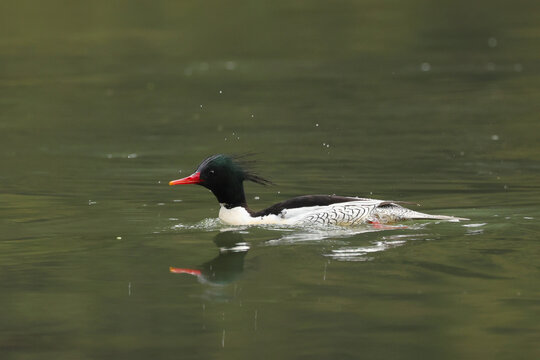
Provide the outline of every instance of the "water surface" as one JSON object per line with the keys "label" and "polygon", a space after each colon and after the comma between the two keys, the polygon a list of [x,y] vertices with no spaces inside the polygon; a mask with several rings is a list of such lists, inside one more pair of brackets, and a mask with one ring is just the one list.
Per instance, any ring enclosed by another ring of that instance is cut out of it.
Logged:
{"label": "water surface", "polygon": [[[0,159],[3,170],[0,174],[0,358],[5,359],[182,359],[237,358],[300,359],[536,358],[540,355],[538,238],[540,149],[538,145],[540,90],[537,16],[540,6],[527,2],[415,2],[223,2],[81,3],[5,3],[0,8]],[[330,230],[270,227],[228,227],[217,222],[218,203],[204,187],[168,187],[168,180],[189,175],[203,158],[214,153],[251,153],[256,153],[257,171],[277,184],[269,187],[246,183],[249,204],[256,210],[299,194],[335,193],[422,203],[421,211],[467,217],[472,221],[457,223],[420,221],[384,231],[368,227]],[[169,268],[191,269],[190,273],[171,273]]]}

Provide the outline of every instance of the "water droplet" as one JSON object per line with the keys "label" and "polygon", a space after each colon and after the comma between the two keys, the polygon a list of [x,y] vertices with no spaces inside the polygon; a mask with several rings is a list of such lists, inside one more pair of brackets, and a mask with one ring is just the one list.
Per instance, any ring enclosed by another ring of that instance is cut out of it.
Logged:
{"label": "water droplet", "polygon": [[123,238],[121,236],[117,236],[116,239],[116,240],[120,240]]}
{"label": "water droplet", "polygon": [[233,61],[227,61],[225,64],[225,69],[229,70],[230,71],[235,70],[237,66],[237,64]]}
{"label": "water droplet", "polygon": [[496,38],[494,37],[490,37],[488,40],[488,46],[492,48],[496,47],[498,44],[498,42]]}
{"label": "water droplet", "polygon": [[499,139],[499,136],[495,134],[491,136],[491,140],[496,141],[500,140]]}
{"label": "water droplet", "polygon": [[136,153],[132,153],[126,156],[128,157],[126,158],[130,159],[137,158],[138,156]]}
{"label": "water droplet", "polygon": [[209,64],[207,62],[203,62],[199,64],[199,70],[205,72],[203,71],[208,71],[209,69]]}
{"label": "water droplet", "polygon": [[219,94],[222,94],[224,92],[221,90],[219,90]]}
{"label": "water droplet", "polygon": [[255,200],[260,200],[260,197],[259,196],[255,196],[254,199]]}
{"label": "water droplet", "polygon": [[319,124],[317,123],[314,125],[317,127],[319,127]]}
{"label": "water droplet", "polygon": [[496,66],[495,64],[490,62],[490,63],[487,64],[486,67],[488,71],[494,71],[496,70]]}
{"label": "water droplet", "polygon": [[430,71],[431,70],[431,66],[430,63],[426,62],[422,63],[420,67],[421,71],[426,72]]}

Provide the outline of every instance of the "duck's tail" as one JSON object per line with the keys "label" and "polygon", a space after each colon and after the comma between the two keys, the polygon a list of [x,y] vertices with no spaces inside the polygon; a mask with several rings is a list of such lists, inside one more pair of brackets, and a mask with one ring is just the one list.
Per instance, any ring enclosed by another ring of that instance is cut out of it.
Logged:
{"label": "duck's tail", "polygon": [[378,207],[376,212],[378,217],[384,222],[391,221],[399,221],[421,219],[434,220],[455,221],[453,222],[471,220],[466,218],[444,215],[433,215],[419,212],[406,208],[394,203],[388,203],[382,205]]}
{"label": "duck's tail", "polygon": [[443,215],[434,215],[411,211],[413,214],[414,212],[413,216],[407,218],[412,219],[427,219],[436,220],[455,221],[466,221],[471,219],[466,218],[453,216]]}

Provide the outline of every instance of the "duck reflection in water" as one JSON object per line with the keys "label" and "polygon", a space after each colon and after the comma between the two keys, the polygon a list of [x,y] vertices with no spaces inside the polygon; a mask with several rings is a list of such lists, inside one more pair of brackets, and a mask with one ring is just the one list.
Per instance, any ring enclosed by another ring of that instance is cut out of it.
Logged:
{"label": "duck reflection in water", "polygon": [[219,249],[219,255],[210,261],[204,263],[195,269],[170,267],[170,273],[176,273],[187,274],[196,276],[201,283],[206,283],[216,285],[226,285],[237,280],[242,273],[244,268],[244,258],[249,249],[249,244],[244,241],[242,234],[234,231],[226,231],[217,234],[213,240]]}

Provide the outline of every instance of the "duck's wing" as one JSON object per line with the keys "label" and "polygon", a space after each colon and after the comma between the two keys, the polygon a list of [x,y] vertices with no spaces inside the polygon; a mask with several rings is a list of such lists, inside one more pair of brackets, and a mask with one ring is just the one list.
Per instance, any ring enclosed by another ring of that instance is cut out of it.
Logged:
{"label": "duck's wing", "polygon": [[468,220],[469,219],[443,215],[434,215],[418,212],[404,207],[399,204],[412,204],[406,202],[331,195],[307,195],[293,198],[276,204],[259,212],[252,213],[252,217],[263,217],[269,215],[276,215],[289,222],[296,223],[330,225],[354,225],[369,222],[375,222],[386,223],[417,219],[445,220],[450,221]]}
{"label": "duck's wing", "polygon": [[408,209],[393,202],[373,199],[358,199],[353,201],[331,204],[327,206],[307,208],[303,213],[298,213],[299,209],[283,210],[282,216],[290,219],[299,223],[313,225],[333,225],[348,226],[369,223],[390,223],[409,220],[422,219],[451,221],[468,220],[468,219],[442,215],[435,215],[427,214]]}

